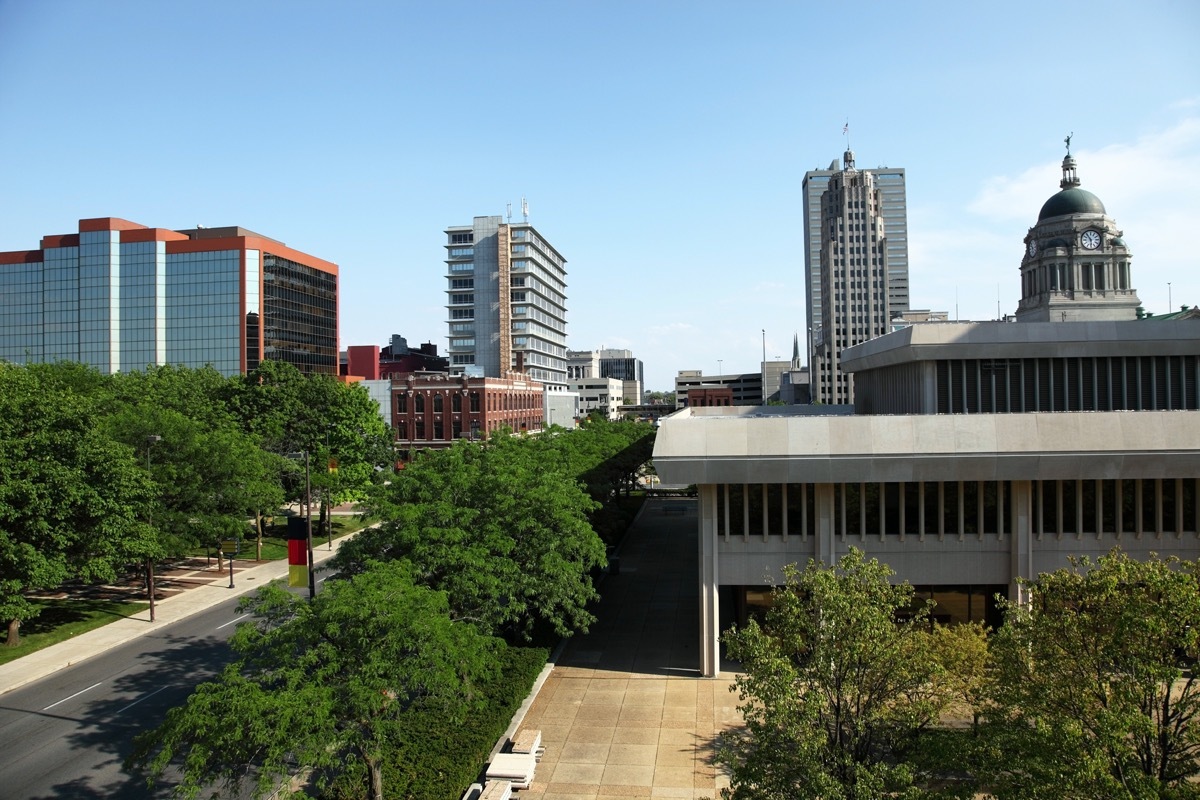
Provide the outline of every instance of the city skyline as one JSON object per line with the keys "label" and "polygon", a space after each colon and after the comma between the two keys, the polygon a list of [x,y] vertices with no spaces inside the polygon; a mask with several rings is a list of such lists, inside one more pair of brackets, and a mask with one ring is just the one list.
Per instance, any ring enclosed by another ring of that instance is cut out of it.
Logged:
{"label": "city skyline", "polygon": [[[1015,312],[1019,298],[1022,239],[1057,186],[1068,133],[1084,188],[1102,199],[1136,256],[1135,287],[1146,309],[1157,314],[1200,302],[1200,272],[1186,232],[1200,208],[1200,57],[1191,44],[1200,32],[1200,10],[1187,3],[1099,4],[1085,10],[1023,3],[985,10],[944,4],[810,8],[794,3],[765,3],[736,10],[718,3],[567,5],[531,2],[515,9],[479,4],[209,4],[196,8],[143,2],[0,4],[0,139],[12,201],[0,225],[0,251],[32,249],[43,234],[72,231],[79,219],[114,216],[177,228],[235,225],[262,231],[342,268],[342,345],[386,343],[394,332],[447,349],[444,248],[434,232],[451,222],[529,205],[530,219],[567,257],[568,349],[627,348],[646,364],[646,389],[670,389],[677,370],[756,372],[761,357],[787,359],[794,334],[806,328],[801,178],[852,147],[862,168],[901,166],[907,171],[910,306],[948,312],[951,319],[990,319]],[[1093,80],[1063,79],[1085,56],[1119,46],[1121,59],[1096,56]],[[880,59],[847,59],[845,37]],[[817,64],[837,64],[835,81],[812,80]]]}

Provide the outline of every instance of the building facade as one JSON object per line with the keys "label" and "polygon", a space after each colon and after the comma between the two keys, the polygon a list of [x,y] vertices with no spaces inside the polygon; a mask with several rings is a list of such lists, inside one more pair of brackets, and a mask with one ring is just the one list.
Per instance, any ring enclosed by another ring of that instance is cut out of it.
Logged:
{"label": "building facade", "polygon": [[411,349],[402,335],[392,335],[389,345],[382,348],[372,345],[356,345],[347,347],[341,366],[341,375],[357,377],[367,380],[379,380],[397,377],[414,372],[448,372],[448,358],[438,355],[437,346],[431,342],[423,343],[416,349]]}
{"label": "building facade", "polygon": [[706,376],[699,370],[682,370],[677,373],[674,390],[677,409],[686,407],[689,392],[694,389],[710,389],[718,387],[728,387],[732,393],[732,401],[734,405],[763,405],[763,392],[762,373],[746,373]]}
{"label": "building facade", "polygon": [[475,217],[471,225],[446,228],[446,263],[450,372],[505,377],[514,371],[558,389],[565,387],[567,379],[566,342],[567,309],[565,259],[529,223],[506,223],[501,216]]}
{"label": "building facade", "polygon": [[398,451],[447,448],[460,438],[480,440],[503,428],[518,432],[531,432],[544,428],[543,386],[539,382],[516,377],[506,378],[474,377],[441,373],[415,373],[391,381],[391,419]]}
{"label": "building facade", "polygon": [[[1166,556],[1200,559],[1200,318],[1079,320],[1072,305],[1047,321],[916,324],[846,349],[840,364],[857,379],[856,405],[747,409],[688,408],[660,421],[653,461],[664,482],[698,485],[700,509],[701,670],[714,676],[720,668],[719,632],[766,602],[785,565],[815,559],[831,564],[853,547],[884,562],[935,604],[934,617],[944,622],[977,620],[993,626],[1000,622],[995,595],[1023,601],[1022,580],[1068,565],[1072,557],[1099,557],[1117,546],[1133,557]],[[1044,218],[1078,231],[1095,230],[1106,243],[1094,205]],[[1054,298],[1054,303],[1092,303],[1088,295]],[[1030,270],[1028,251],[1022,262],[1022,281]]]}
{"label": "building facade", "polygon": [[614,421],[621,419],[621,407],[623,403],[623,383],[615,378],[585,378],[568,382],[568,389],[579,396],[579,413],[583,418],[595,413]]}
{"label": "building facade", "polygon": [[239,227],[205,228],[178,231],[149,227],[118,218],[80,219],[78,233],[44,236],[38,250],[0,253],[0,358],[16,363],[68,360],[88,364],[106,374],[168,364],[195,367],[210,365],[227,376],[253,370],[261,360],[287,361],[305,373],[338,374],[338,266],[288,247],[283,243]]}
{"label": "building facade", "polygon": [[631,350],[603,348],[599,350],[583,351],[568,351],[568,379],[577,380],[596,378],[614,378],[622,381],[622,400],[627,406],[641,403],[644,386],[644,369],[642,361],[633,356]]}
{"label": "building facade", "polygon": [[888,332],[889,316],[909,309],[909,293],[905,170],[901,168],[856,169],[853,151],[846,150],[840,170],[836,159],[827,170],[808,171],[803,179],[806,300],[809,318],[808,345],[812,399],[827,404],[848,404],[852,397],[852,380],[837,368],[840,349]]}
{"label": "building facade", "polygon": [[1068,151],[1062,165],[1061,191],[1049,198],[1040,211],[1038,220],[1025,237],[1025,254],[1021,267],[1021,297],[1016,313],[1018,321],[1060,322],[1065,321],[1127,320],[1136,319],[1140,302],[1131,282],[1131,253],[1113,219],[1108,217],[1103,203],[1093,194],[1081,188],[1075,160]]}

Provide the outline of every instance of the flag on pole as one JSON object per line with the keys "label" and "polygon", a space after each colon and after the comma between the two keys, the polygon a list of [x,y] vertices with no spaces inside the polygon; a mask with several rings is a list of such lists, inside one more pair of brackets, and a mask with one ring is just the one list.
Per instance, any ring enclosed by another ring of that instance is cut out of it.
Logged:
{"label": "flag on pole", "polygon": [[843,127],[843,135],[849,134],[848,133],[848,121]]}

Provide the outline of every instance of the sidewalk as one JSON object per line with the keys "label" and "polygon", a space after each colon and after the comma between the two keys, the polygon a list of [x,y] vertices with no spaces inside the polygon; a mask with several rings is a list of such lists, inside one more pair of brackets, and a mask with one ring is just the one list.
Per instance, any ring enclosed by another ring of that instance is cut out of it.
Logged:
{"label": "sidewalk", "polygon": [[519,792],[521,800],[606,800],[620,798],[715,798],[729,780],[712,762],[714,743],[720,731],[741,723],[736,694],[729,692],[734,673],[722,672],[717,679],[704,679],[699,675],[698,505],[695,499],[649,499],[628,533],[621,552],[619,573],[608,575],[600,587],[602,598],[596,612],[598,620],[587,634],[571,638],[534,698],[519,727],[541,729],[546,750],[530,789]]}
{"label": "sidewalk", "polygon": [[[150,623],[148,609],[136,615],[124,618],[71,639],[39,650],[0,667],[0,695],[168,625],[205,610],[226,600],[249,593],[273,580],[288,577],[287,559],[264,562],[234,560],[234,589],[229,588],[229,571],[227,561],[223,572],[217,573],[215,558],[210,568],[201,568],[166,582],[178,592],[156,602],[156,622]],[[314,535],[314,564],[318,565],[334,555],[342,542],[352,538],[353,534],[333,541],[331,549]],[[145,599],[143,592],[137,599]]]}

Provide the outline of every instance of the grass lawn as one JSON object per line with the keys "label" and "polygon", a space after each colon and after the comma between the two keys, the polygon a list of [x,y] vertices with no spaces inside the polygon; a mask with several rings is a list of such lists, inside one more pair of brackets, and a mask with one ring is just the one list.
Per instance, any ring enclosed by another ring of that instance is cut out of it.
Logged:
{"label": "grass lawn", "polygon": [[[4,664],[35,651],[104,625],[123,617],[129,617],[147,608],[149,603],[82,599],[38,599],[33,602],[42,609],[38,616],[22,625],[19,645],[15,647],[0,646],[0,664]],[[7,641],[7,634],[2,632],[3,641]]]}
{"label": "grass lawn", "polygon": [[[274,516],[271,524],[264,525],[264,534],[261,561],[269,561],[287,558],[287,516]],[[357,516],[339,516],[332,517],[332,539],[339,539],[373,524],[373,520],[363,520]],[[255,560],[256,542],[252,536],[241,541],[241,548],[237,557],[238,561]],[[319,520],[313,517],[313,542],[314,550],[320,549],[328,540],[326,531],[318,526]],[[207,554],[204,550],[193,553],[197,556],[203,556]]]}
{"label": "grass lawn", "polygon": [[[33,600],[42,610],[38,616],[22,625],[19,645],[11,649],[6,646],[7,633],[0,627],[0,664],[6,663],[43,648],[125,617],[131,616],[147,608],[149,603],[71,597],[59,599],[39,599]],[[287,557],[287,525],[285,516],[276,516],[272,525],[265,526],[262,555],[263,562],[282,559]],[[332,524],[332,538],[339,539],[372,524],[371,520],[364,521],[356,516],[334,516]],[[251,539],[242,542],[238,562],[254,561],[256,543]],[[314,551],[323,548],[327,540],[325,531],[318,528],[316,518],[313,522],[313,539]],[[194,556],[203,557],[208,553],[203,549],[194,552]]]}

